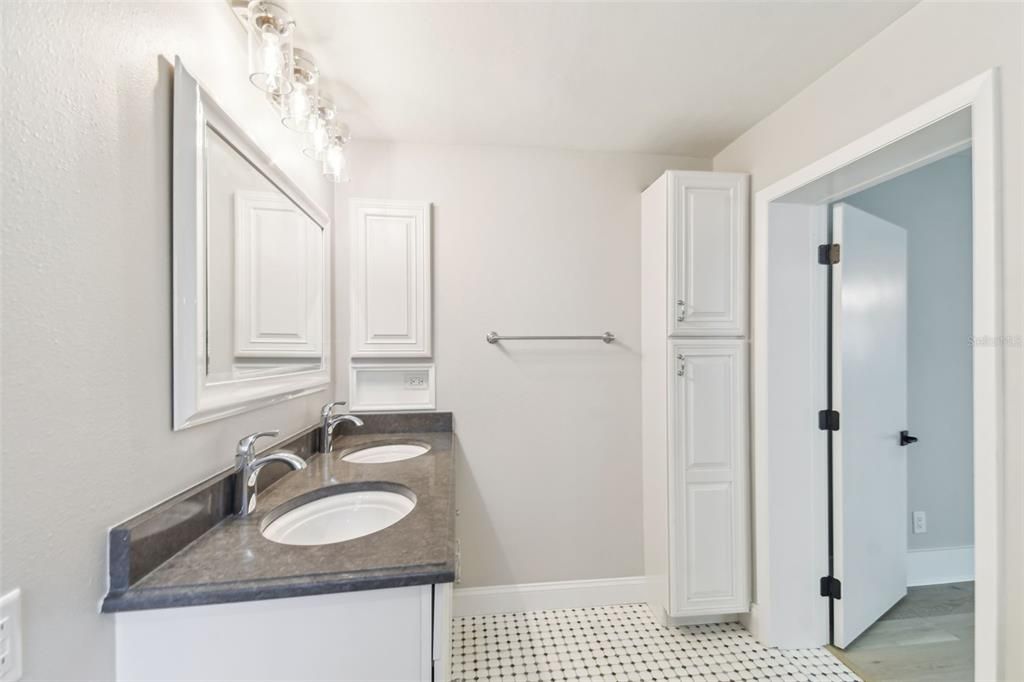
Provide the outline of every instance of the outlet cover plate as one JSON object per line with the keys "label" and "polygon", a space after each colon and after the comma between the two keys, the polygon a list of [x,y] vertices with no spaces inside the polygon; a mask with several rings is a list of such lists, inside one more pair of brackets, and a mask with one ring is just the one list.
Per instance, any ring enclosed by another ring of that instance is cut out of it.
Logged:
{"label": "outlet cover plate", "polygon": [[920,534],[927,533],[927,517],[925,511],[914,511],[912,519],[913,520],[912,529],[914,534]]}

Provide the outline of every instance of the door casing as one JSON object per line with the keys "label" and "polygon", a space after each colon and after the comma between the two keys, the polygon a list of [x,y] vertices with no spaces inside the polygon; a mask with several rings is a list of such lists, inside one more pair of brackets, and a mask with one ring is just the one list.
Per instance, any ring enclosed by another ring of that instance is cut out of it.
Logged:
{"label": "door casing", "polygon": [[[996,105],[997,71],[992,69],[981,74],[756,193],[752,231],[752,355],[752,434],[755,571],[755,601],[744,623],[759,641],[776,647],[822,646],[827,640],[827,603],[803,578],[822,563],[824,535],[804,520],[826,518],[825,495],[809,494],[798,484],[809,464],[786,460],[785,448],[779,448],[768,410],[787,404],[787,393],[793,393],[793,406],[803,404],[807,385],[796,382],[790,387],[772,375],[773,355],[769,353],[769,330],[774,345],[789,337],[795,345],[815,344],[813,325],[794,325],[785,330],[770,326],[769,284],[774,265],[768,257],[772,230],[783,228],[782,214],[801,213],[807,218],[809,236],[822,231],[814,218],[823,204],[840,199],[970,146],[972,150],[973,219],[973,337],[998,339],[1002,335],[1001,294],[1003,284],[1001,258],[1002,227],[998,201],[1000,150]],[[973,360],[975,595],[975,679],[998,678],[1000,562],[1003,450],[1002,350],[996,345],[975,345]],[[970,115],[969,137],[958,141],[945,130],[958,113]],[[791,434],[804,445],[817,442],[816,426],[808,415],[806,431]],[[791,303],[805,307],[808,320],[822,314],[809,297]],[[809,627],[792,613],[820,613],[824,616]],[[817,363],[824,381],[824,362],[807,364],[810,372]],[[778,475],[788,467],[796,476]],[[906,144],[913,137],[919,145]]]}

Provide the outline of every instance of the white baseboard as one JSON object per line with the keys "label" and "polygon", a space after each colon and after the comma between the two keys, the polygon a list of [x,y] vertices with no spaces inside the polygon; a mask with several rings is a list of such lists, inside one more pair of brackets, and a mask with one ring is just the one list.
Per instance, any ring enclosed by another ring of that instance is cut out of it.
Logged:
{"label": "white baseboard", "polygon": [[454,616],[459,617],[565,608],[575,608],[646,602],[646,578],[639,576],[621,578],[535,583],[469,588],[455,588],[454,593]]}
{"label": "white baseboard", "polygon": [[677,627],[708,624],[733,623],[741,622],[741,613],[728,614],[682,617],[669,617],[664,620],[662,624],[668,627]]}
{"label": "white baseboard", "polygon": [[908,586],[921,586],[974,580],[974,546],[912,550],[908,552]]}
{"label": "white baseboard", "polygon": [[744,628],[758,641],[762,641],[763,636],[761,619],[760,618],[760,609],[757,603],[751,603],[748,613],[739,614],[739,621]]}

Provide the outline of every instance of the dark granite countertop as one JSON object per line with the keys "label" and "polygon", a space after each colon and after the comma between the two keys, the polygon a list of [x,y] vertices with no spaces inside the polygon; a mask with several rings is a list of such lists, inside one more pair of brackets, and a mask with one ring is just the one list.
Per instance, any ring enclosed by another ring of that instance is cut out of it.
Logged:
{"label": "dark granite countertop", "polygon": [[[312,455],[308,468],[285,475],[258,496],[256,511],[247,518],[228,516],[147,573],[118,591],[112,566],[111,590],[101,608],[108,612],[257,600],[455,581],[454,532],[454,435],[450,432],[389,433],[349,434],[335,441],[335,449],[327,455]],[[375,487],[380,483],[403,486],[415,493],[416,505],[408,515],[395,524],[376,533],[340,543],[315,546],[282,545],[265,539],[260,531],[264,523],[285,509],[328,494]],[[417,442],[431,446],[426,454],[393,463],[353,464],[340,459],[352,449],[386,442]],[[112,564],[116,552],[111,546]]]}

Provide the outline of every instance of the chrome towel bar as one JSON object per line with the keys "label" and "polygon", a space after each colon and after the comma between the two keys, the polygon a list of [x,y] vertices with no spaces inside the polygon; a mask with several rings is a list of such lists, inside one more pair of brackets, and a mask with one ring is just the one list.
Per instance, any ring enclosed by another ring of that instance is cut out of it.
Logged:
{"label": "chrome towel bar", "polygon": [[600,340],[607,344],[612,343],[615,339],[615,335],[610,332],[605,332],[600,335],[574,335],[552,336],[514,336],[500,335],[496,332],[492,331],[486,335],[486,341],[491,344],[506,340]]}

